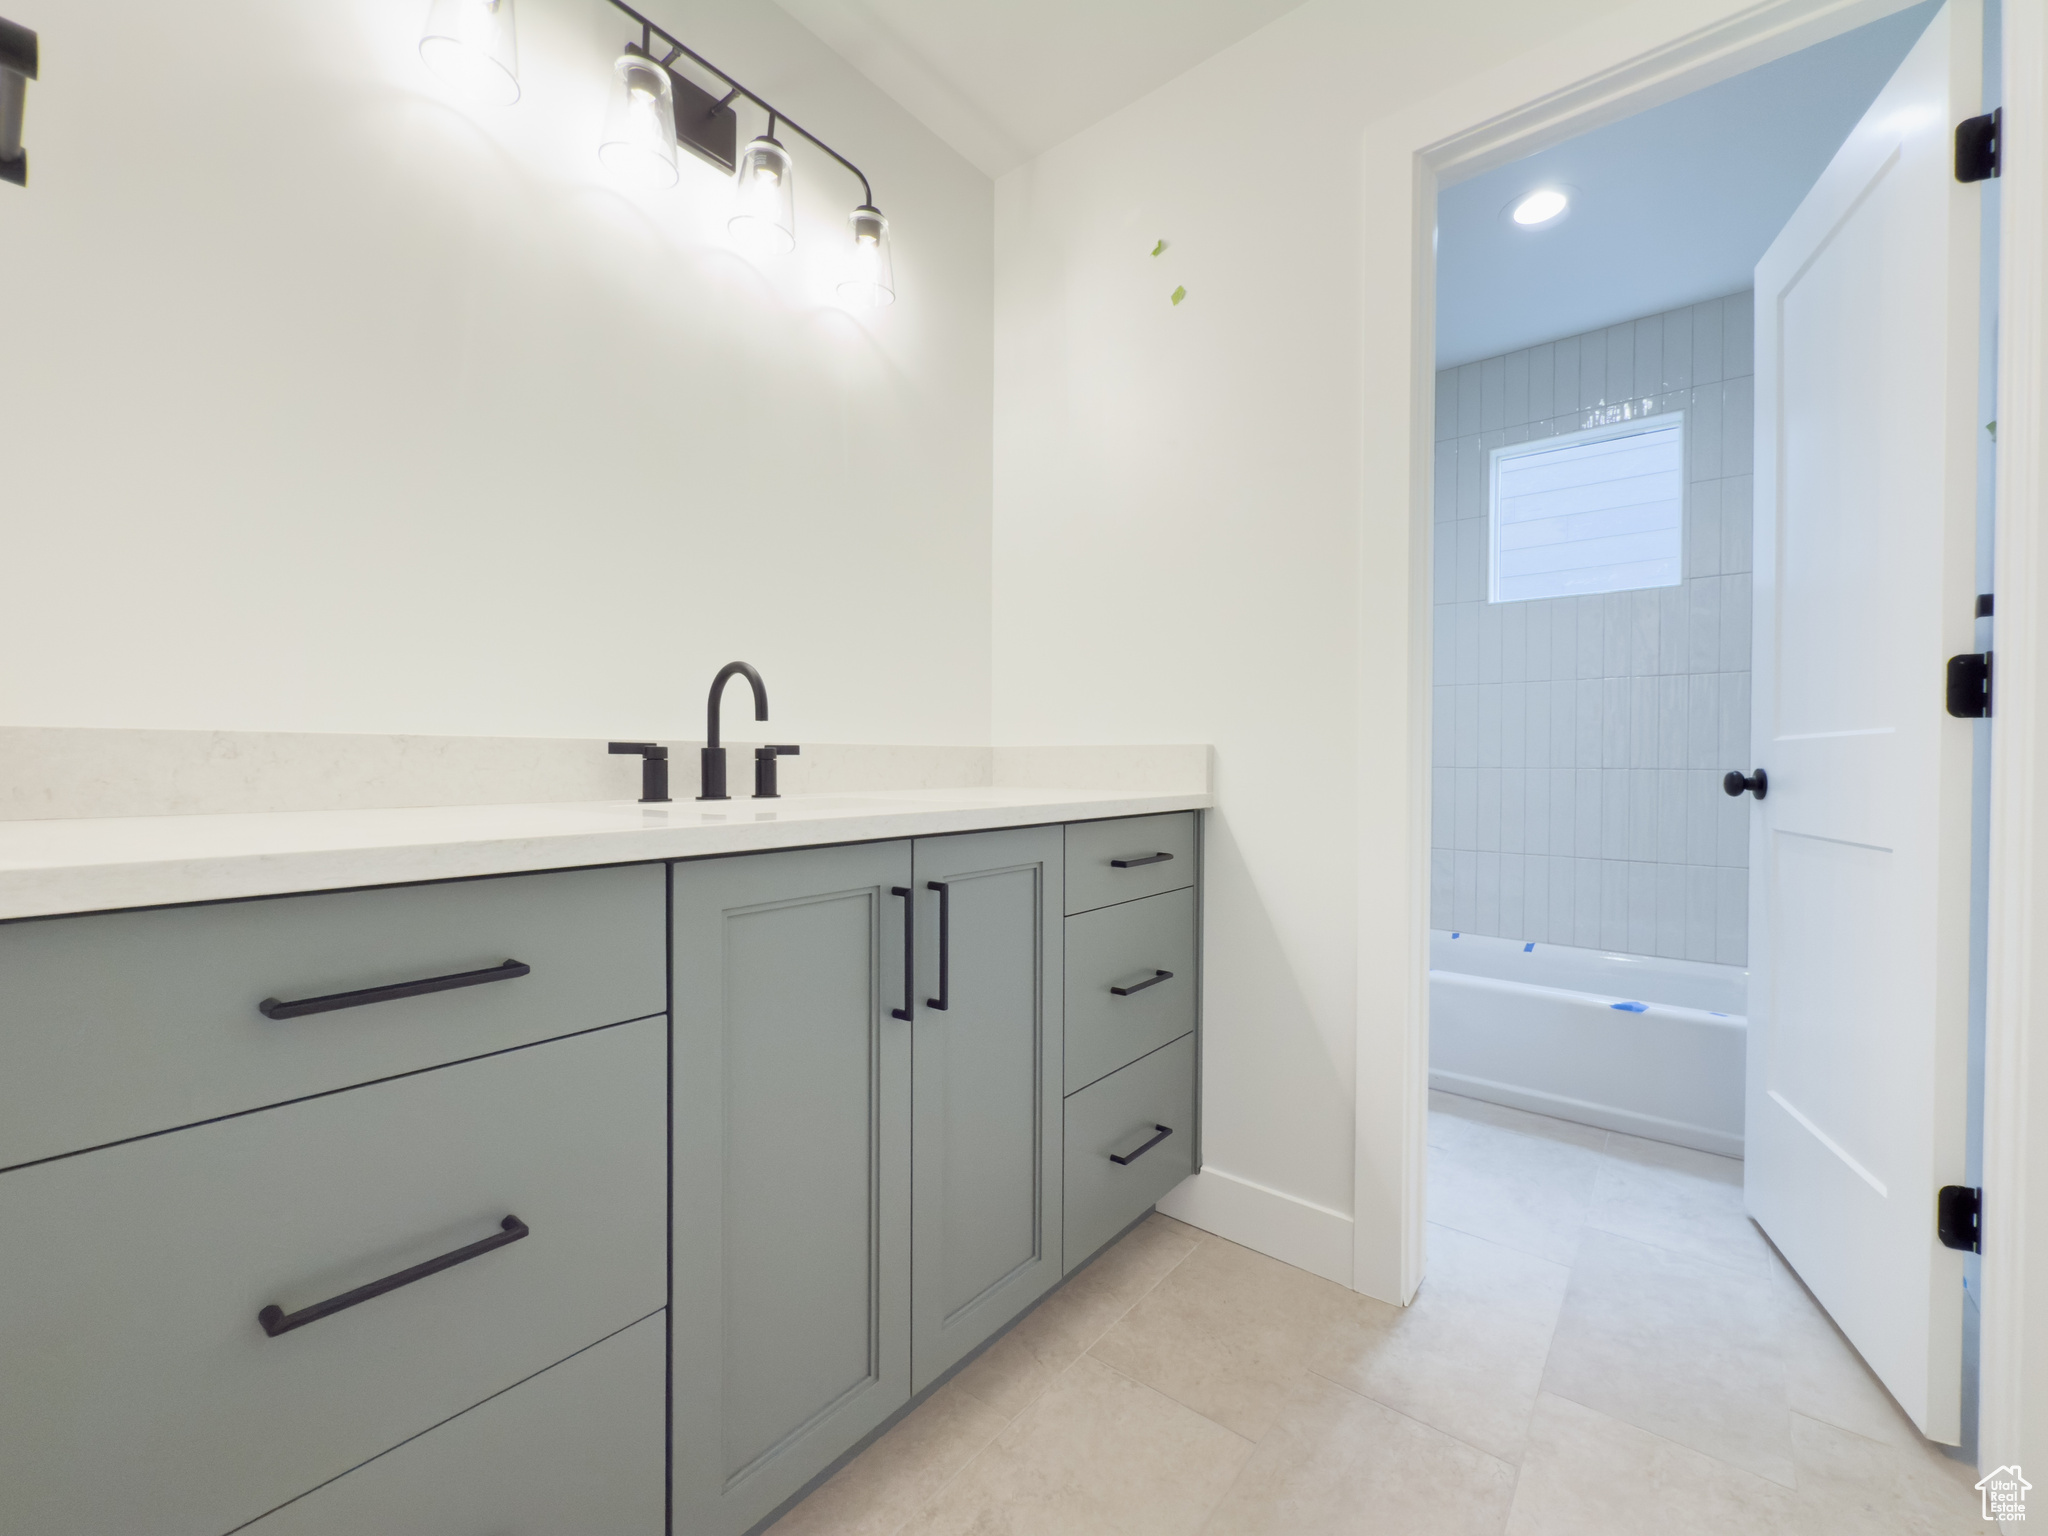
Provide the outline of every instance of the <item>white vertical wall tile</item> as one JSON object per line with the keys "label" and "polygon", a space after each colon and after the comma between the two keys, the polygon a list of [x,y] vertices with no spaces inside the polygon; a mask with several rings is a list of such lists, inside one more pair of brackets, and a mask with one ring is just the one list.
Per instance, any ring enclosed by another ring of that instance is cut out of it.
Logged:
{"label": "white vertical wall tile", "polygon": [[1749,475],[1753,470],[1753,381],[1747,374],[1725,380],[1722,389],[1722,429],[1721,474],[1728,476]]}
{"label": "white vertical wall tile", "polygon": [[1686,863],[1708,868],[1719,863],[1721,807],[1729,799],[1720,789],[1717,775],[1709,770],[1686,770],[1687,836]]}
{"label": "white vertical wall tile", "polygon": [[1631,725],[1631,680],[1624,676],[1610,676],[1600,679],[1602,719],[1602,731],[1600,765],[1605,768],[1616,769],[1628,766],[1632,748]]}
{"label": "white vertical wall tile", "polygon": [[1479,681],[1483,684],[1498,684],[1502,679],[1501,630],[1501,606],[1483,601],[1480,606],[1479,663]]}
{"label": "white vertical wall tile", "polygon": [[1497,853],[1500,847],[1500,772],[1498,768],[1481,767],[1475,771],[1476,826],[1473,845],[1478,851]]}
{"label": "white vertical wall tile", "polygon": [[1551,823],[1551,806],[1550,789],[1552,778],[1550,770],[1538,768],[1525,771],[1522,776],[1523,814],[1523,839],[1525,852],[1532,855],[1547,855],[1553,851],[1550,835]]}
{"label": "white vertical wall tile", "polygon": [[1662,318],[1664,333],[1662,348],[1663,364],[1660,393],[1690,389],[1692,382],[1693,317],[1690,308],[1667,312]]}
{"label": "white vertical wall tile", "polygon": [[1454,853],[1448,849],[1434,849],[1431,855],[1430,890],[1430,923],[1433,928],[1450,928],[1454,913],[1453,888]]}
{"label": "white vertical wall tile", "polygon": [[1657,589],[1643,589],[1626,594],[1631,612],[1630,642],[1627,673],[1635,677],[1651,676],[1658,672],[1659,606]]}
{"label": "white vertical wall tile", "polygon": [[1455,718],[1452,749],[1452,764],[1461,768],[1473,768],[1478,765],[1479,749],[1479,723],[1478,690],[1473,684],[1455,687],[1453,703]]}
{"label": "white vertical wall tile", "polygon": [[1477,432],[1460,436],[1456,443],[1458,465],[1457,482],[1456,516],[1461,519],[1485,516],[1488,509],[1488,462]]}
{"label": "white vertical wall tile", "polygon": [[1602,896],[1601,861],[1593,858],[1574,859],[1574,943],[1580,947],[1597,948],[1601,942],[1601,910]]}
{"label": "white vertical wall tile", "polygon": [[1720,677],[1712,673],[1694,673],[1689,680],[1689,695],[1686,766],[1691,769],[1713,769],[1719,758],[1720,694]]}
{"label": "white vertical wall tile", "polygon": [[1577,849],[1577,770],[1566,768],[1549,769],[1550,820],[1549,853],[1552,858],[1575,857]]}
{"label": "white vertical wall tile", "polygon": [[1711,300],[1692,306],[1693,339],[1692,362],[1694,387],[1718,382],[1723,378],[1722,300]]}
{"label": "white vertical wall tile", "polygon": [[1723,384],[1717,382],[1695,385],[1692,391],[1685,436],[1690,480],[1717,479],[1722,473],[1723,425]]}
{"label": "white vertical wall tile", "polygon": [[1604,330],[1583,334],[1579,339],[1579,386],[1578,409],[1585,410],[1601,405],[1607,397],[1607,350]]}
{"label": "white vertical wall tile", "polygon": [[1659,604],[1659,674],[1683,674],[1688,670],[1690,661],[1689,597],[1686,587],[1682,584],[1658,590]]}
{"label": "white vertical wall tile", "polygon": [[1550,676],[1555,679],[1568,679],[1577,677],[1579,598],[1546,599],[1545,605],[1550,613],[1550,645],[1551,659]]}
{"label": "white vertical wall tile", "polygon": [[1573,749],[1573,763],[1580,768],[1597,768],[1602,762],[1604,746],[1604,718],[1601,680],[1595,677],[1577,681],[1575,706],[1576,738]]}
{"label": "white vertical wall tile", "polygon": [[1554,380],[1552,407],[1555,415],[1570,415],[1578,409],[1580,390],[1580,345],[1578,337],[1561,339],[1553,344]]}
{"label": "white vertical wall tile", "polygon": [[1524,815],[1526,799],[1525,790],[1526,772],[1518,768],[1505,768],[1499,771],[1498,796],[1498,825],[1497,845],[1502,852],[1520,855],[1526,851],[1525,822]]}
{"label": "white vertical wall tile", "polygon": [[[1656,861],[1658,852],[1657,825],[1657,773],[1653,768],[1631,769],[1628,776],[1628,842],[1626,856],[1629,860],[1646,864]],[[1447,846],[1449,839],[1437,840]]]}
{"label": "white vertical wall tile", "polygon": [[1495,357],[1481,362],[1481,429],[1483,433],[1501,431],[1506,425],[1504,402],[1505,363],[1504,357]]}
{"label": "white vertical wall tile", "polygon": [[1624,862],[1603,860],[1601,864],[1601,930],[1599,943],[1603,949],[1625,950],[1628,943],[1628,865]]}
{"label": "white vertical wall tile", "polygon": [[1529,407],[1529,379],[1530,353],[1526,350],[1508,354],[1504,359],[1504,425],[1510,428],[1524,425],[1532,419]]}
{"label": "white vertical wall tile", "polygon": [[1752,579],[1748,572],[1719,577],[1720,624],[1719,667],[1724,673],[1747,672],[1749,668],[1752,642]]}
{"label": "white vertical wall tile", "polygon": [[1548,936],[1549,860],[1542,857],[1525,857],[1522,862],[1523,874],[1523,941],[1547,942]]}
{"label": "white vertical wall tile", "polygon": [[1753,517],[1753,477],[1748,475],[1726,477],[1721,481],[1722,517],[1721,533],[1722,541],[1721,568],[1723,572],[1751,572],[1754,568],[1752,541]]}
{"label": "white vertical wall tile", "polygon": [[1525,871],[1523,858],[1516,854],[1503,853],[1499,857],[1497,934],[1511,938],[1521,938],[1525,932]]}
{"label": "white vertical wall tile", "polygon": [[1476,854],[1476,894],[1473,930],[1478,933],[1495,934],[1500,933],[1499,916],[1499,853],[1481,850]]}
{"label": "white vertical wall tile", "polygon": [[1431,772],[1431,844],[1434,849],[1455,848],[1456,769],[1448,766],[1434,766]]}
{"label": "white vertical wall tile", "polygon": [[1605,334],[1608,357],[1605,402],[1612,403],[1628,399],[1637,393],[1634,382],[1635,328],[1633,322],[1626,322],[1608,328]]}
{"label": "white vertical wall tile", "polygon": [[1497,612],[1501,638],[1501,681],[1518,684],[1528,678],[1526,636],[1527,604],[1519,602],[1492,605]]}
{"label": "white vertical wall tile", "polygon": [[1434,412],[1434,438],[1439,442],[1456,436],[1458,430],[1457,407],[1457,370],[1447,369],[1437,372]]}
{"label": "white vertical wall tile", "polygon": [[1521,768],[1526,766],[1528,684],[1519,682],[1500,684],[1499,765],[1505,768]]}
{"label": "white vertical wall tile", "polygon": [[1432,689],[1432,749],[1431,758],[1433,765],[1455,766],[1456,716],[1455,690],[1448,686],[1437,686]]}
{"label": "white vertical wall tile", "polygon": [[1575,903],[1578,860],[1559,856],[1554,851],[1549,861],[1549,903],[1548,926],[1550,942],[1570,944],[1576,941],[1576,924]]}
{"label": "white vertical wall tile", "polygon": [[1633,593],[1624,591],[1604,594],[1602,598],[1603,632],[1603,653],[1599,675],[1603,677],[1619,677],[1628,675],[1632,650]]}
{"label": "white vertical wall tile", "polygon": [[1454,522],[1435,522],[1432,528],[1432,601],[1440,605],[1454,602],[1457,597],[1458,547],[1458,524]]}
{"label": "white vertical wall tile", "polygon": [[1684,862],[1687,846],[1686,771],[1681,769],[1661,769],[1656,771],[1657,788],[1656,859],[1660,867],[1680,865]]}
{"label": "white vertical wall tile", "polygon": [[1462,366],[1458,371],[1459,419],[1458,433],[1461,437],[1474,436],[1482,431],[1481,384],[1482,364],[1474,362]]}
{"label": "white vertical wall tile", "polygon": [[1660,864],[1657,868],[1657,954],[1669,958],[1685,958],[1687,929],[1687,868],[1681,864]]}
{"label": "white vertical wall tile", "polygon": [[1722,568],[1722,480],[1692,481],[1686,488],[1684,574],[1688,578],[1720,574]]}
{"label": "white vertical wall tile", "polygon": [[1551,662],[1552,616],[1554,604],[1549,600],[1533,600],[1508,605],[1524,612],[1525,642],[1524,678],[1533,681],[1552,677]]}
{"label": "white vertical wall tile", "polygon": [[1728,378],[1753,374],[1753,291],[1745,290],[1729,296],[1724,300],[1723,339],[1724,359],[1723,372]]}
{"label": "white vertical wall tile", "polygon": [[1717,672],[1720,662],[1719,631],[1721,585],[1718,576],[1686,581],[1684,585],[1687,596],[1689,637],[1689,659],[1687,670],[1695,674]]}
{"label": "white vertical wall tile", "polygon": [[1501,696],[1502,685],[1482,683],[1476,688],[1477,706],[1477,741],[1475,765],[1483,769],[1498,769],[1501,765],[1502,706]]}
{"label": "white vertical wall tile", "polygon": [[1724,769],[1755,766],[1750,762],[1751,714],[1751,678],[1747,670],[1723,675],[1720,690],[1719,762],[1728,765]]}
{"label": "white vertical wall tile", "polygon": [[1656,864],[1632,861],[1628,866],[1629,880],[1629,934],[1627,948],[1630,953],[1652,955],[1656,954]]}
{"label": "white vertical wall tile", "polygon": [[1601,769],[1601,830],[1600,857],[1606,860],[1620,861],[1627,859],[1629,838],[1629,770],[1622,768]]}
{"label": "white vertical wall tile", "polygon": [[1578,609],[1578,650],[1575,675],[1580,679],[1596,679],[1604,675],[1606,648],[1605,598],[1598,595],[1587,595],[1573,599]]}
{"label": "white vertical wall tile", "polygon": [[1602,816],[1601,809],[1602,773],[1598,768],[1580,768],[1575,770],[1575,836],[1572,851],[1577,858],[1596,861],[1601,855]]}
{"label": "white vertical wall tile", "polygon": [[1455,521],[1457,513],[1458,468],[1458,445],[1456,439],[1444,439],[1436,444],[1433,457],[1432,505],[1434,518],[1440,524]]}
{"label": "white vertical wall tile", "polygon": [[1714,961],[1718,946],[1718,871],[1710,866],[1686,869],[1687,901],[1687,916],[1685,958],[1696,961]]}
{"label": "white vertical wall tile", "polygon": [[1453,831],[1453,845],[1460,850],[1474,850],[1478,845],[1478,769],[1461,767],[1454,770],[1455,809]]}
{"label": "white vertical wall tile", "polygon": [[1458,561],[1456,595],[1460,602],[1482,602],[1487,596],[1486,573],[1486,540],[1488,525],[1485,518],[1460,518],[1457,523]]}
{"label": "white vertical wall tile", "polygon": [[1552,768],[1568,768],[1578,765],[1577,748],[1578,740],[1577,717],[1578,683],[1558,681],[1551,684],[1551,711],[1549,749],[1548,757]]}
{"label": "white vertical wall tile", "polygon": [[1545,768],[1552,766],[1550,745],[1552,708],[1551,697],[1554,685],[1547,681],[1526,683],[1524,765],[1533,768]]}
{"label": "white vertical wall tile", "polygon": [[1474,685],[1478,682],[1479,664],[1479,604],[1462,602],[1455,604],[1456,657],[1453,681],[1460,685]]}
{"label": "white vertical wall tile", "polygon": [[1554,346],[1548,343],[1528,349],[1528,413],[1526,420],[1533,423],[1543,421],[1553,415],[1555,369]]}
{"label": "white vertical wall tile", "polygon": [[1716,959],[1719,964],[1747,965],[1748,894],[1749,880],[1747,870],[1718,870],[1717,937]]}
{"label": "white vertical wall tile", "polygon": [[1710,774],[1716,808],[1717,840],[1713,863],[1722,868],[1747,868],[1752,798],[1747,796],[1730,797],[1720,790],[1719,780]]}
{"label": "white vertical wall tile", "polygon": [[1474,930],[1477,910],[1477,853],[1470,850],[1459,850],[1454,855],[1453,892],[1453,916],[1450,926],[1454,930]]}
{"label": "white vertical wall tile", "polygon": [[1688,707],[1690,691],[1688,678],[1683,675],[1658,677],[1658,728],[1655,766],[1661,768],[1682,768],[1686,760]]}
{"label": "white vertical wall tile", "polygon": [[1662,349],[1663,327],[1661,315],[1636,321],[1633,328],[1634,372],[1633,394],[1639,397],[1657,395],[1664,391]]}
{"label": "white vertical wall tile", "polygon": [[1652,676],[1636,676],[1627,680],[1630,691],[1629,714],[1629,746],[1627,766],[1633,769],[1648,769],[1656,767],[1659,726],[1659,679]]}

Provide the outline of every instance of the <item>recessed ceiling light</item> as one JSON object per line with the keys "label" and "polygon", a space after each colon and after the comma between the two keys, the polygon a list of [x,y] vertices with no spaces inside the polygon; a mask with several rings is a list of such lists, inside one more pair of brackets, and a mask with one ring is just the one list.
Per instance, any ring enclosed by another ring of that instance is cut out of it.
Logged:
{"label": "recessed ceiling light", "polygon": [[1568,206],[1569,199],[1563,191],[1553,188],[1545,188],[1528,193],[1513,206],[1511,217],[1516,224],[1527,227],[1548,223],[1561,216]]}

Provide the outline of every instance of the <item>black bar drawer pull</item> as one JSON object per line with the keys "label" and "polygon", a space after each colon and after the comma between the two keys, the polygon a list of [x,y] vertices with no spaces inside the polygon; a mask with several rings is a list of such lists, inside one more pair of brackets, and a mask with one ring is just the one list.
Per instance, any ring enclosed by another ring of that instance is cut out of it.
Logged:
{"label": "black bar drawer pull", "polygon": [[891,895],[904,899],[903,994],[903,1007],[890,1009],[891,1016],[899,1020],[914,1021],[914,997],[915,979],[914,956],[914,933],[915,919],[914,894],[910,888],[897,886],[891,888]]}
{"label": "black bar drawer pull", "polygon": [[502,1218],[501,1232],[287,1315],[275,1304],[262,1308],[257,1319],[268,1336],[275,1337],[354,1306],[529,1236],[530,1228],[513,1214]]}
{"label": "black bar drawer pull", "polygon": [[1137,857],[1111,859],[1111,868],[1128,869],[1172,860],[1174,856],[1171,852],[1160,851]]}
{"label": "black bar drawer pull", "polygon": [[1128,986],[1113,985],[1109,990],[1114,996],[1129,996],[1172,978],[1174,973],[1168,970],[1158,969],[1150,978]]}
{"label": "black bar drawer pull", "polygon": [[530,974],[531,966],[508,958],[499,966],[396,984],[291,1001],[267,998],[258,1005],[261,1013],[270,1019],[288,1019],[524,977]]}
{"label": "black bar drawer pull", "polygon": [[950,884],[928,880],[927,887],[939,894],[939,996],[927,999],[927,1006],[937,1011],[948,1011],[950,999]]}
{"label": "black bar drawer pull", "polygon": [[1172,1128],[1161,1124],[1154,1124],[1154,1133],[1138,1147],[1126,1154],[1111,1153],[1110,1159],[1113,1163],[1126,1166],[1134,1162],[1173,1133]]}

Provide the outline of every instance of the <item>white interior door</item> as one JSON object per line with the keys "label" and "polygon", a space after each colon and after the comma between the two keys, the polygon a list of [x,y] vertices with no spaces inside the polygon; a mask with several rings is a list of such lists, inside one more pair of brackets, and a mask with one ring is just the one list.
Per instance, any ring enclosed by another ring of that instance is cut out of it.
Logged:
{"label": "white interior door", "polygon": [[1746,1185],[1747,1207],[1926,1436],[1954,1444],[1961,1433],[1962,1257],[1936,1240],[1936,1190],[1964,1179],[1971,726],[1944,713],[1945,658],[1972,649],[1979,189],[1953,180],[1952,126],[1979,109],[1981,0],[1949,0],[1756,268],[1757,421],[1753,742],[1769,788],[1752,812],[1750,1014]]}

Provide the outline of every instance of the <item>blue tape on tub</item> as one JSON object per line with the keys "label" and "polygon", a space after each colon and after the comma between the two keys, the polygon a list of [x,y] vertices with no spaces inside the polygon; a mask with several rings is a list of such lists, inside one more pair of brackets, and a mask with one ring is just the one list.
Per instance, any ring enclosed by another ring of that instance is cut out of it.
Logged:
{"label": "blue tape on tub", "polygon": [[1461,936],[1459,932],[1452,932],[1450,936],[1454,941]]}
{"label": "blue tape on tub", "polygon": [[1624,1001],[1609,1005],[1615,1010],[1642,1013],[1647,1011],[1648,1004],[1638,1001]]}
{"label": "blue tape on tub", "polygon": [[1536,945],[1532,942],[1525,943],[1524,949],[1524,953],[1528,953],[1532,952]]}

